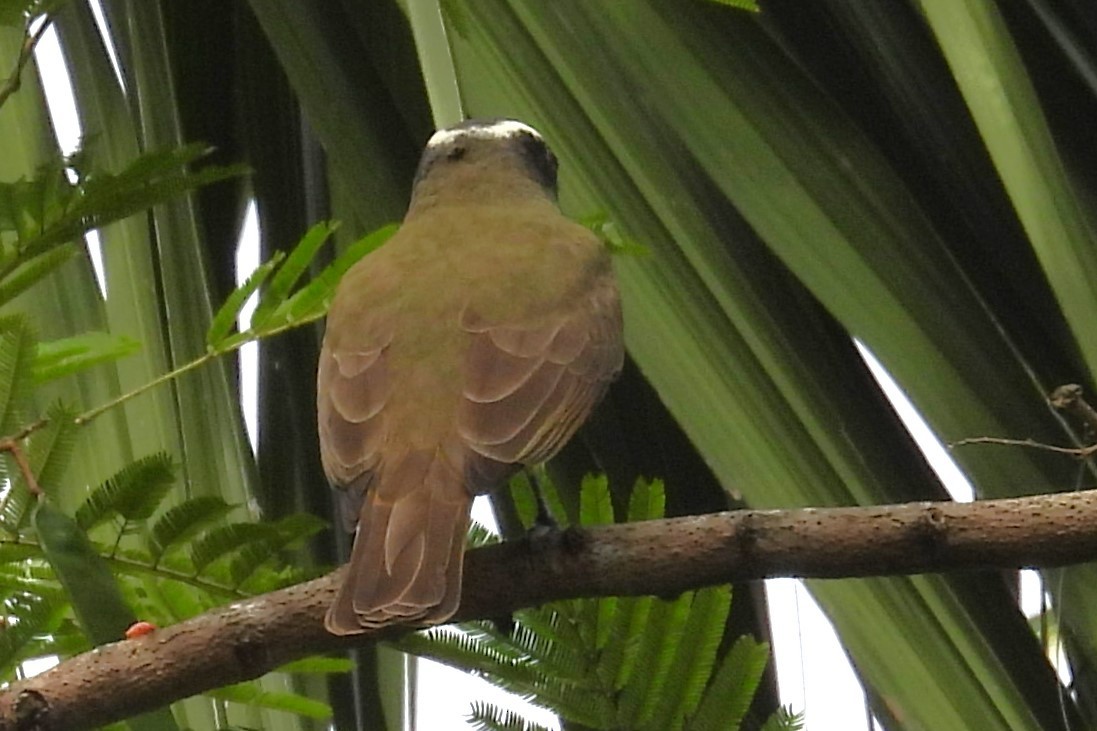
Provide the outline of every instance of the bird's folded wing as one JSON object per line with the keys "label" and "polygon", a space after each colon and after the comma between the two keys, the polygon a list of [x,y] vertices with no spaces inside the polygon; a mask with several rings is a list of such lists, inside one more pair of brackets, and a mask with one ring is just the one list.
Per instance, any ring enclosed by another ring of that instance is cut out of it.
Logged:
{"label": "bird's folded wing", "polygon": [[341,494],[345,503],[342,512],[348,532],[354,530],[364,493],[369,487],[378,464],[385,434],[383,408],[390,397],[390,387],[384,351],[391,339],[391,332],[382,330],[383,336],[377,338],[368,346],[350,350],[330,348],[326,342],[321,351],[318,368],[318,422],[322,462],[329,480],[337,487],[343,488]]}
{"label": "bird's folded wing", "polygon": [[[480,468],[491,474],[490,462],[536,464],[554,455],[582,423],[622,367],[621,312],[617,288],[607,276],[563,313],[537,318],[527,324],[496,324],[469,310],[462,314],[462,326],[474,336],[466,361],[463,399],[458,412],[458,432],[469,448],[482,457]],[[495,486],[488,484],[472,484],[477,493]],[[473,474],[477,465],[468,465]]]}

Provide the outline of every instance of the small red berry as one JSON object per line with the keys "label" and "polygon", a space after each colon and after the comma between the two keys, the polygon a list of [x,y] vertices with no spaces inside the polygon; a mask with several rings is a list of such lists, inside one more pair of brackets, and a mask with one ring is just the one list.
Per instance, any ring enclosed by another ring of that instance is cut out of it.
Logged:
{"label": "small red berry", "polygon": [[143,621],[138,621],[129,626],[125,633],[126,639],[132,639],[146,635],[157,629],[155,625],[151,623]]}

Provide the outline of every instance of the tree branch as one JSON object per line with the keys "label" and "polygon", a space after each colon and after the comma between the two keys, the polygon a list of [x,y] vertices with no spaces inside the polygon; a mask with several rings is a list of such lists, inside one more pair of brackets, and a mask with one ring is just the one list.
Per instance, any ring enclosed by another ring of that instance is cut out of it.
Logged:
{"label": "tree branch", "polygon": [[[454,621],[493,616],[555,600],[614,595],[674,595],[684,590],[738,580],[785,576],[831,578],[906,574],[980,568],[1051,567],[1097,559],[1097,490],[962,504],[941,502],[872,507],[731,512],[580,530],[482,548],[468,554],[462,604]],[[301,656],[349,647],[364,638],[336,638],[323,629],[323,615],[334,597],[341,570],[328,576],[227,606],[139,638],[114,643],[73,658],[36,677],[14,683],[0,692],[0,731],[74,731],[103,725],[215,687],[254,678]]]}

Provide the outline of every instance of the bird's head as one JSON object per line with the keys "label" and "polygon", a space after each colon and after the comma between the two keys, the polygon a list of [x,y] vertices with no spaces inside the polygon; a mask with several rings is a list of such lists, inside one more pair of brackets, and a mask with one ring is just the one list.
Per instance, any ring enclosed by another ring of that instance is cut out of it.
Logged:
{"label": "bird's head", "polygon": [[526,124],[512,119],[499,118],[495,119],[473,119],[438,131],[429,140],[421,158],[413,185],[412,209],[442,203],[487,202],[500,201],[517,197],[546,197],[555,202],[557,189],[557,160],[538,131]]}

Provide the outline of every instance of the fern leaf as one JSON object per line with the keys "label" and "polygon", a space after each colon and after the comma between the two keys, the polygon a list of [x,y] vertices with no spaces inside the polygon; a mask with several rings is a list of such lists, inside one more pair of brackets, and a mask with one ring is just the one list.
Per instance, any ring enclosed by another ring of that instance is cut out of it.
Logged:
{"label": "fern leaf", "polygon": [[152,582],[142,581],[137,586],[145,596],[142,605],[145,611],[141,616],[166,618],[171,623],[182,621],[203,613],[219,602],[200,591],[195,591],[193,587],[169,580],[161,580]]}
{"label": "fern leaf", "polygon": [[[0,544],[0,571],[6,565],[12,563],[21,563],[25,562],[29,559],[35,558],[42,559],[41,549],[37,546],[29,543],[14,543],[5,541]],[[21,569],[30,567],[29,566],[20,566]]]}
{"label": "fern leaf", "polygon": [[805,723],[803,713],[793,713],[791,709],[782,707],[769,718],[759,731],[800,731],[805,728]]}
{"label": "fern leaf", "polygon": [[634,622],[639,618],[646,621],[647,616],[645,608],[650,608],[651,597],[618,597],[615,602],[613,615],[605,620],[606,634],[599,654],[595,671],[602,684],[608,688],[619,689],[623,686],[625,681],[623,669],[627,659],[634,658],[640,643],[639,639],[643,633],[643,624]]}
{"label": "fern leaf", "polygon": [[472,704],[467,720],[471,726],[479,731],[549,731],[547,728],[522,717],[517,713],[509,709],[503,709],[488,703],[476,701]]}
{"label": "fern leaf", "polygon": [[40,636],[52,633],[60,627],[63,615],[68,606],[66,601],[31,593],[19,593],[7,597],[3,605],[4,628],[0,635],[0,677],[13,678],[15,667],[22,661],[30,657]]}
{"label": "fern leaf", "polygon": [[292,290],[312,263],[321,247],[326,243],[339,225],[334,223],[321,222],[312,226],[290,253],[271,279],[269,285],[261,295],[261,299],[251,319],[251,329],[257,332],[262,332],[266,323],[277,308],[288,299]]}
{"label": "fern leaf", "polygon": [[128,522],[148,520],[160,505],[175,483],[175,466],[171,456],[163,451],[139,459],[127,465],[92,491],[76,512],[76,521],[85,532],[118,514]]}
{"label": "fern leaf", "polygon": [[759,643],[749,636],[742,636],[734,643],[711,680],[686,727],[690,731],[716,731],[722,729],[739,727],[751,704],[769,659],[769,647],[764,643]]}
{"label": "fern leaf", "polygon": [[237,523],[212,530],[195,543],[191,553],[196,569],[200,573],[213,562],[230,556],[230,574],[235,584],[240,585],[260,566],[270,561],[277,552],[290,545],[315,535],[326,527],[326,523],[312,515],[300,513],[288,516],[274,523]]}
{"label": "fern leaf", "polygon": [[119,359],[132,354],[140,349],[140,343],[130,337],[103,332],[91,331],[75,336],[39,344],[37,356],[34,366],[34,382],[39,384],[77,373],[97,365]]}
{"label": "fern leaf", "polygon": [[674,682],[666,684],[658,696],[648,728],[661,729],[680,728],[685,717],[694,712],[714,666],[717,649],[723,636],[731,602],[731,587],[725,586],[706,588],[695,592],[683,633],[688,640],[677,645],[673,662],[670,667],[669,677],[674,678]]}
{"label": "fern leaf", "polygon": [[390,224],[371,233],[348,246],[341,255],[295,294],[276,307],[266,320],[264,327],[269,330],[289,324],[319,317],[326,311],[336,286],[344,273],[361,258],[387,241],[398,228],[395,224]]}
{"label": "fern leaf", "polygon": [[[28,660],[53,655],[66,658],[89,651],[92,647],[86,637],[72,619],[64,618],[57,628],[53,628],[47,633],[36,634],[30,641],[24,643],[17,654],[16,665],[20,664]],[[0,677],[10,677],[7,672],[7,668],[0,667]]]}
{"label": "fern leaf", "polygon": [[33,366],[36,355],[36,339],[33,331],[24,317],[20,316],[0,317],[0,432],[4,435],[13,433],[21,426],[25,417],[25,410],[33,384]]}
{"label": "fern leaf", "polygon": [[644,669],[633,673],[629,681],[621,690],[618,706],[618,725],[624,728],[643,728],[648,721],[664,685],[673,659],[674,649],[683,639],[682,634],[692,600],[692,593],[688,592],[672,602],[657,600],[653,602],[646,630],[636,655],[636,667]]}
{"label": "fern leaf", "polygon": [[[298,513],[286,517],[270,525],[275,531],[274,536],[259,542],[255,542],[242,546],[230,562],[230,575],[235,586],[240,587],[250,580],[259,568],[276,560],[279,552],[289,547],[315,535],[327,527],[326,523],[313,515],[305,513]],[[261,581],[263,587],[269,587],[271,582]]]}
{"label": "fern leaf", "polygon": [[608,479],[605,475],[586,475],[582,481],[580,491],[580,524],[584,526],[594,526],[611,524],[615,521],[611,495],[609,488]]}
{"label": "fern leaf", "polygon": [[53,576],[44,576],[34,575],[27,571],[27,567],[6,565],[0,569],[0,595],[5,596],[18,593],[24,593],[37,595],[60,602],[64,601],[65,595]]}
{"label": "fern leaf", "polygon": [[466,542],[468,548],[476,548],[498,543],[501,541],[500,537],[492,531],[476,521],[472,521],[469,530]]}
{"label": "fern leaf", "polygon": [[265,544],[275,541],[278,536],[277,530],[271,524],[242,522],[214,528],[193,543],[190,554],[197,573],[201,573],[209,564],[230,554],[251,543],[263,542]]}
{"label": "fern leaf", "polygon": [[249,275],[243,284],[231,292],[214,316],[207,332],[206,338],[207,346],[213,349],[217,349],[235,326],[240,313],[247,300],[251,297],[274,271],[285,256],[280,252],[276,252],[271,259],[265,262]]}
{"label": "fern leaf", "polygon": [[190,539],[229,513],[235,507],[216,496],[200,496],[186,501],[167,510],[154,523],[150,532],[150,552],[157,558],[169,549]]}
{"label": "fern leaf", "polygon": [[34,225],[18,231],[22,253],[34,255],[76,239],[88,231],[127,217],[201,186],[246,173],[245,166],[208,166],[196,171],[187,170],[189,164],[208,154],[210,148],[195,144],[177,148],[145,152],[117,174],[79,172],[78,182],[70,185],[64,177],[63,166],[59,165],[39,171],[37,179],[23,183],[31,190],[26,195],[39,197],[36,210],[26,211]]}
{"label": "fern leaf", "polygon": [[635,483],[630,498],[627,518],[629,522],[660,519],[665,516],[665,490],[663,481],[658,479],[649,481],[639,478]]}
{"label": "fern leaf", "polygon": [[[421,633],[413,633],[393,641],[392,645],[404,652],[432,659],[445,664],[483,674],[497,672],[507,673],[523,662],[522,658],[516,657],[502,649],[500,645],[452,628],[440,628]],[[524,677],[528,680],[533,676],[525,672]]]}
{"label": "fern leaf", "polygon": [[[514,506],[515,511],[524,529],[528,530],[533,526],[537,512],[537,506],[532,486],[529,481],[527,474],[523,471],[513,476],[509,482],[510,493]],[[563,516],[554,516],[557,520],[561,520]]]}
{"label": "fern leaf", "polygon": [[25,524],[27,516],[33,501],[33,497],[23,480],[16,482],[11,482],[3,494],[3,501],[0,505],[0,527],[11,536],[18,536]]}
{"label": "fern leaf", "polygon": [[23,262],[13,271],[0,281],[0,306],[8,303],[18,295],[28,289],[67,262],[79,253],[79,249],[75,243],[70,242],[29,258]]}

